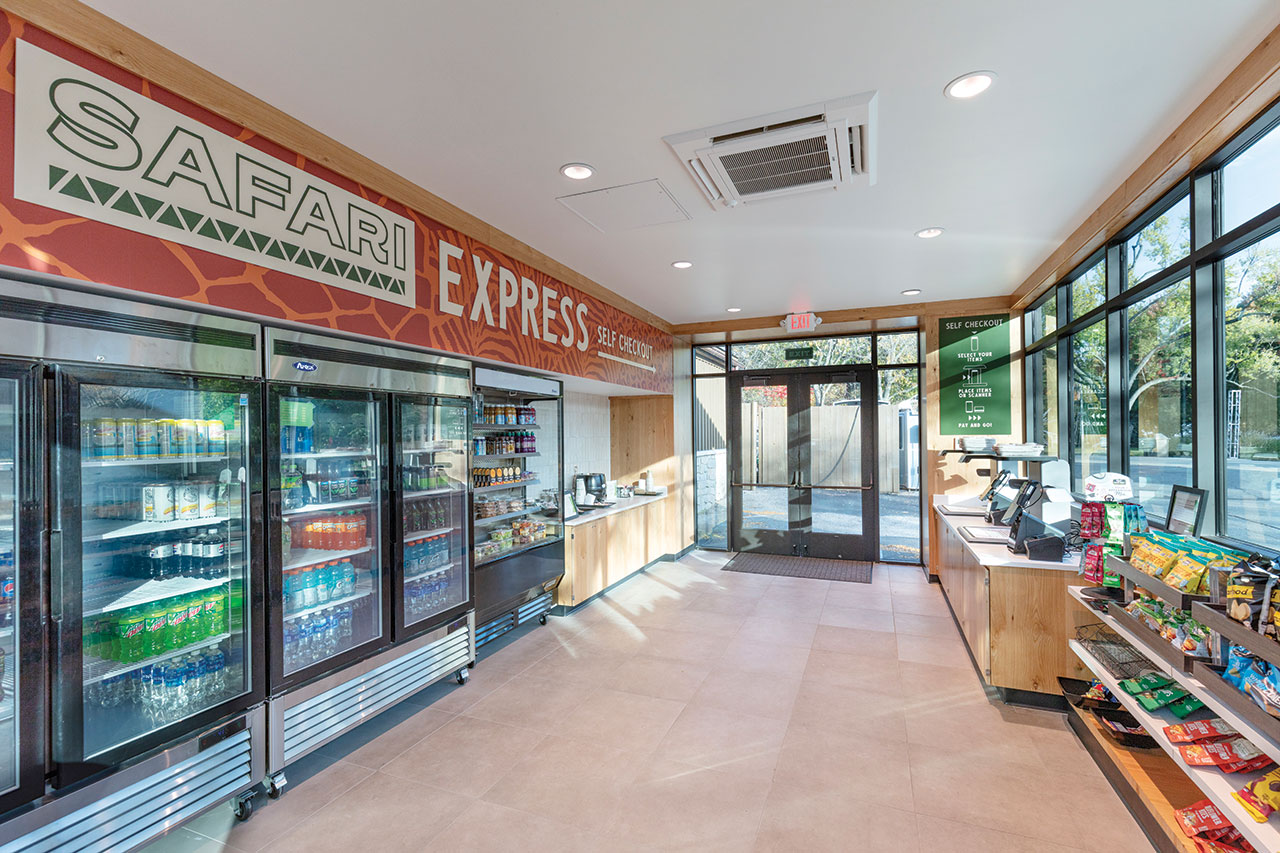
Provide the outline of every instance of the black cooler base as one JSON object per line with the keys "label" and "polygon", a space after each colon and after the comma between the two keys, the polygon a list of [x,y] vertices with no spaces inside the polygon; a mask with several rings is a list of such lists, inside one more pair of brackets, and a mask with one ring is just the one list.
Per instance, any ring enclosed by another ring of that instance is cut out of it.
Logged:
{"label": "black cooler base", "polygon": [[564,574],[564,544],[562,540],[477,567],[474,572],[476,613],[476,644],[480,646],[535,618],[545,621],[545,615],[554,607],[554,592]]}

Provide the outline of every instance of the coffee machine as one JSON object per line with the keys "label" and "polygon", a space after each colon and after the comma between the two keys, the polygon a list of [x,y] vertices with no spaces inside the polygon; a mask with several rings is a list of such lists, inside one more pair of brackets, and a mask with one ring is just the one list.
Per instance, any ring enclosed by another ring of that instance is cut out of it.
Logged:
{"label": "coffee machine", "polygon": [[574,479],[574,495],[584,493],[593,499],[585,506],[608,506],[606,482],[605,476],[601,473],[589,473],[587,474],[575,474]]}

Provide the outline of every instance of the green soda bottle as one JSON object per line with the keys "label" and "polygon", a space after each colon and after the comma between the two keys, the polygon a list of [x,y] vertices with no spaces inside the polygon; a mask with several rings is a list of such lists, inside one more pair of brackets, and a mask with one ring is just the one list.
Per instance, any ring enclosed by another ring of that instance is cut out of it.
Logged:
{"label": "green soda bottle", "polygon": [[227,632],[227,588],[224,584],[209,590],[205,593],[205,610],[206,634],[211,637]]}
{"label": "green soda bottle", "polygon": [[166,630],[167,638],[166,646],[171,651],[182,648],[187,643],[185,625],[187,614],[186,598],[180,596],[175,596],[167,600],[167,626]]}
{"label": "green soda bottle", "polygon": [[201,618],[204,604],[203,595],[199,593],[192,593],[187,598],[187,617],[186,624],[188,644],[198,643],[206,637],[204,630],[204,620]]}
{"label": "green soda bottle", "polygon": [[162,601],[155,601],[146,606],[144,614],[144,630],[143,651],[144,657],[149,658],[164,653],[167,649],[167,632],[168,610],[166,604]]}
{"label": "green soda bottle", "polygon": [[140,608],[135,607],[121,610],[117,618],[117,626],[119,641],[119,655],[117,659],[123,662],[136,662],[143,659],[143,646],[144,618]]}

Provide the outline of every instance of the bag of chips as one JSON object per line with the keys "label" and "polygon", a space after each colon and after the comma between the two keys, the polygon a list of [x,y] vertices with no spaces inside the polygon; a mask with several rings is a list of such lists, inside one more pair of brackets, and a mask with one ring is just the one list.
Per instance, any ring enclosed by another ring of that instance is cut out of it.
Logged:
{"label": "bag of chips", "polygon": [[1265,630],[1265,616],[1263,612],[1269,601],[1275,584],[1275,577],[1269,573],[1247,567],[1234,570],[1228,578],[1226,592],[1227,608],[1226,612],[1229,617],[1256,630]]}
{"label": "bag of chips", "polygon": [[1174,701],[1168,705],[1169,710],[1179,719],[1184,719],[1188,716],[1204,707],[1204,703],[1195,696],[1191,695],[1180,700]]}
{"label": "bag of chips", "polygon": [[1217,831],[1232,828],[1231,823],[1212,802],[1206,799],[1175,811],[1175,816],[1184,833],[1189,837],[1193,837],[1209,831]]}
{"label": "bag of chips", "polygon": [[1162,673],[1153,671],[1134,678],[1119,682],[1120,687],[1128,694],[1133,695],[1165,687],[1174,684],[1173,680]]}
{"label": "bag of chips", "polygon": [[1196,721],[1176,724],[1165,727],[1163,731],[1173,744],[1183,744],[1219,741],[1240,736],[1238,732],[1229,722],[1218,718],[1208,720]]}
{"label": "bag of chips", "polygon": [[1239,791],[1233,793],[1233,796],[1258,823],[1265,823],[1280,806],[1280,769],[1276,769],[1251,782]]}
{"label": "bag of chips", "polygon": [[1235,737],[1226,740],[1180,745],[1178,749],[1184,761],[1191,766],[1219,766],[1252,761],[1260,757],[1266,757],[1257,747],[1243,737]]}
{"label": "bag of chips", "polygon": [[1190,695],[1188,690],[1179,686],[1170,686],[1139,694],[1135,697],[1141,706],[1148,711],[1154,711],[1169,705],[1174,702]]}

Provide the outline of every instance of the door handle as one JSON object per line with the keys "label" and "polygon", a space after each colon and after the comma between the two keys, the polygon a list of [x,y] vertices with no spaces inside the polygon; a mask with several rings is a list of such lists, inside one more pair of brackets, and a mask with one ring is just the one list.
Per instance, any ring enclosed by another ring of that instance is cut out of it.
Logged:
{"label": "door handle", "polygon": [[762,487],[785,488],[793,487],[793,483],[764,483],[758,482],[754,483],[730,482],[731,487]]}
{"label": "door handle", "polygon": [[828,490],[849,490],[868,491],[874,489],[874,484],[857,486],[828,486],[816,485],[804,486],[800,488]]}

